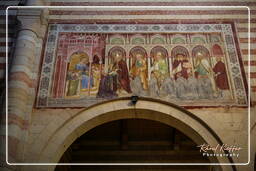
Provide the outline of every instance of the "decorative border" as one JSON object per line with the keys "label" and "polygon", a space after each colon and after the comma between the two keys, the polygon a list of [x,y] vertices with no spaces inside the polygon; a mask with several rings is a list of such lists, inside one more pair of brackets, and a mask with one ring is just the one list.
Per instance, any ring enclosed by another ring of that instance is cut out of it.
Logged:
{"label": "decorative border", "polygon": [[[232,29],[232,24],[50,24],[49,27],[41,73],[40,81],[39,86],[36,107],[87,107],[93,104],[108,100],[109,99],[97,99],[90,97],[88,97],[77,99],[51,98],[51,88],[55,63],[58,36],[60,32],[64,32],[103,33],[189,33],[206,33],[217,32],[222,33],[227,51],[227,58],[229,66],[228,67],[231,78],[232,85],[234,85],[233,89],[236,101],[227,105],[236,105],[241,106],[247,105],[247,101],[246,86],[243,80],[241,67],[237,49],[235,44],[234,35],[235,34]],[[221,104],[219,104],[200,103],[200,106],[220,106]],[[195,106],[191,103],[187,103],[178,105],[185,106]],[[228,104],[222,104],[223,106]]]}

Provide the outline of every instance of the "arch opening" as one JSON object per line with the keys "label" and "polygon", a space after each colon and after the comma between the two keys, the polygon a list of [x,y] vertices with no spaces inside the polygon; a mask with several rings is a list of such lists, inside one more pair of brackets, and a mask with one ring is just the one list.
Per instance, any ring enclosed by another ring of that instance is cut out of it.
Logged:
{"label": "arch opening", "polygon": [[[47,162],[50,160],[52,162],[58,162],[63,154],[72,143],[79,137],[97,126],[113,121],[123,119],[145,119],[150,120],[157,121],[170,126],[178,130],[187,136],[191,139],[197,144],[203,144],[203,143],[215,145],[219,143],[222,144],[221,140],[215,132],[208,127],[206,123],[205,123],[193,114],[173,104],[154,99],[144,98],[140,98],[135,107],[130,105],[130,99],[126,97],[112,100],[95,105],[85,110],[80,112],[74,116],[71,120],[62,125],[56,132],[54,136],[48,141],[48,143],[42,151],[41,155],[39,160]],[[233,161],[227,158],[213,157],[209,158],[210,162],[215,164],[222,163],[232,163]],[[227,167],[232,167],[230,166],[224,166]],[[54,169],[54,166],[51,168]]]}
{"label": "arch opening", "polygon": [[[63,155],[59,162],[62,163],[99,163],[97,162],[106,163],[131,163],[129,162],[152,163],[156,162],[163,163],[189,163],[193,162],[204,163],[209,163],[210,161],[207,156],[202,156],[197,147],[197,144],[187,136],[173,127],[161,122],[147,119],[139,119],[131,118],[129,119],[122,119],[108,122],[93,128],[75,140],[69,147]],[[64,170],[75,170],[78,168],[74,166],[68,167],[65,166],[57,166],[55,171]],[[191,169],[196,169],[201,171],[210,170],[210,166],[191,166]],[[182,170],[182,169],[186,170],[185,166],[169,166],[168,169],[172,169],[176,168]],[[155,167],[146,167],[145,170],[153,169]],[[81,167],[79,168],[87,169],[88,167]],[[99,169],[94,168],[95,170]],[[93,169],[93,167],[89,168]]]}

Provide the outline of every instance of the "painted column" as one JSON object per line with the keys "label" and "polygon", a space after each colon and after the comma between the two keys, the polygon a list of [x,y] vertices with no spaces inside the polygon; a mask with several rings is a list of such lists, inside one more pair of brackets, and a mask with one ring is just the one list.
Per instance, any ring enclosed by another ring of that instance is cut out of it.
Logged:
{"label": "painted column", "polygon": [[31,114],[35,100],[39,66],[42,48],[43,39],[47,28],[47,23],[44,17],[48,15],[46,10],[35,9],[31,10],[25,9],[18,11],[18,19],[21,23],[16,44],[15,51],[13,59],[12,68],[11,66],[9,75],[8,98],[8,163],[19,163],[24,162],[26,158],[25,154],[27,143],[28,134],[28,130],[30,123]]}

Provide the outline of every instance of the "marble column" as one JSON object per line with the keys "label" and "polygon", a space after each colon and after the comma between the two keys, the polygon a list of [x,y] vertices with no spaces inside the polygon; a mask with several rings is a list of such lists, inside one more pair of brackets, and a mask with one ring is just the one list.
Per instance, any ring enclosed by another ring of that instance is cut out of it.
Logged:
{"label": "marble column", "polygon": [[39,63],[41,55],[42,49],[42,45],[46,30],[47,26],[47,20],[45,20],[46,15],[45,10],[41,9],[24,9],[18,11],[18,19],[21,23],[16,42],[15,53],[14,52],[13,62],[10,69],[8,83],[9,83],[8,90],[8,163],[20,163],[24,162],[26,157],[25,152],[28,142],[28,129],[30,125],[31,115],[35,99],[38,76]]}

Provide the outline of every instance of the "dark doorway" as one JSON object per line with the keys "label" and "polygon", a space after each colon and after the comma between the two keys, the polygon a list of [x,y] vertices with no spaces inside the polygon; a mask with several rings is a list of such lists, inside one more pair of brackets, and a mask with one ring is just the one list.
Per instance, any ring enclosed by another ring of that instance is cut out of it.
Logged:
{"label": "dark doorway", "polygon": [[[106,123],[96,127],[87,132],[76,140],[67,150],[61,158],[60,163],[209,163],[208,158],[202,156],[196,144],[188,137],[176,129],[160,122],[142,119],[125,119],[123,120],[119,120]],[[196,170],[200,171],[209,170],[209,166],[57,166],[55,171],[61,171],[70,170],[74,171],[87,170],[146,170],[174,170],[183,171],[190,170],[194,171]]]}

